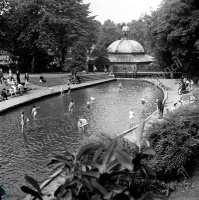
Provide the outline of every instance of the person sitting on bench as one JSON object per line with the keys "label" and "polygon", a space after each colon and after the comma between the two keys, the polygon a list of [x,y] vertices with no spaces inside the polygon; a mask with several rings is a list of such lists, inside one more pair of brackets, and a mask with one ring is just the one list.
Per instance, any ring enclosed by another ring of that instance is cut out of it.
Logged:
{"label": "person sitting on bench", "polygon": [[4,88],[1,93],[2,99],[5,100],[3,99],[8,100],[7,96],[7,92],[5,88]]}
{"label": "person sitting on bench", "polygon": [[81,83],[81,79],[78,75],[76,78],[77,82],[76,81],[77,84]]}

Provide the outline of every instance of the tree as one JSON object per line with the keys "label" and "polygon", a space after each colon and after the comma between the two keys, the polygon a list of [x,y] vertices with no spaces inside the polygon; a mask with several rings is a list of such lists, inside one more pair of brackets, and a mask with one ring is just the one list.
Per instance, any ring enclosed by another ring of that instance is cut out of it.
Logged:
{"label": "tree", "polygon": [[56,52],[60,51],[62,58],[62,63],[64,63],[68,48],[73,46],[74,43],[81,37],[88,35],[89,27],[94,17],[88,17],[89,12],[88,10],[89,4],[83,4],[81,0],[71,0],[67,1],[61,0],[47,0],[49,1],[41,0],[8,0],[9,9],[5,9],[5,5],[0,5],[1,10],[6,10],[0,17],[0,46],[12,53],[15,56],[20,57],[23,63],[32,63],[31,71],[35,72],[35,63],[36,61],[38,66],[43,58],[45,64],[40,65],[45,67],[47,65],[48,51],[49,49]]}
{"label": "tree", "polygon": [[65,60],[65,56],[67,53],[68,48],[73,46],[74,43],[78,41],[79,38],[88,35],[89,29],[89,23],[91,23],[93,19],[93,17],[88,17],[89,13],[88,8],[89,8],[89,4],[83,4],[81,0],[70,0],[68,1],[60,0],[58,1],[52,1],[51,5],[50,6],[54,8],[52,9],[51,7],[51,23],[52,29],[54,36],[54,40],[56,44],[56,47],[61,51],[62,59],[62,64],[64,64]]}
{"label": "tree", "polygon": [[152,35],[151,46],[152,46],[158,60],[163,66],[167,67],[173,65],[173,57],[177,57],[183,65],[182,71],[186,72],[190,71],[195,72],[199,63],[198,60],[199,55],[198,46],[198,41],[199,25],[198,21],[199,13],[199,6],[198,2],[194,0],[190,1],[186,0],[164,0],[158,10],[152,13],[151,22],[149,29]]}
{"label": "tree", "polygon": [[113,42],[119,39],[120,39],[120,33],[117,28],[115,24],[110,20],[106,20],[108,21],[105,21],[101,28],[99,35],[97,46],[101,46],[105,48],[106,48]]}

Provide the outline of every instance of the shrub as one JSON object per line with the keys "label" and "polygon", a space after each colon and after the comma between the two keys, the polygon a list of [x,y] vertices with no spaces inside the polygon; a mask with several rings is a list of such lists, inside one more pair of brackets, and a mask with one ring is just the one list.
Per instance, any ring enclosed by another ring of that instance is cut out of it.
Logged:
{"label": "shrub", "polygon": [[148,130],[148,138],[154,149],[156,153],[154,158],[151,163],[152,167],[156,170],[162,179],[162,180],[166,180],[177,179],[183,176],[188,176],[187,171],[193,164],[194,160],[198,157],[199,153],[199,104],[193,105],[187,105],[186,107],[182,107],[170,113],[166,116],[164,121],[160,123],[158,122],[154,123]]}
{"label": "shrub", "polygon": [[[126,199],[128,200],[133,199],[137,200],[141,199],[145,200],[152,194],[147,192],[147,191],[151,189],[148,184],[150,183],[149,178],[156,176],[156,173],[141,160],[156,155],[153,149],[149,148],[149,144],[146,138],[142,137],[144,126],[144,121],[142,121],[136,131],[137,139],[135,156],[133,157],[123,149],[119,144],[117,139],[113,140],[106,148],[103,144],[90,143],[83,146],[76,152],[67,151],[65,156],[59,155],[54,156],[48,165],[59,164],[59,168],[61,165],[66,174],[66,178],[64,183],[58,187],[54,193],[54,195],[57,199],[78,200],[107,200]],[[25,178],[27,181],[36,191],[26,186],[21,187],[22,191],[42,200],[45,195],[41,190],[37,181],[33,178],[26,175]],[[143,177],[146,178],[146,181],[137,181]]]}

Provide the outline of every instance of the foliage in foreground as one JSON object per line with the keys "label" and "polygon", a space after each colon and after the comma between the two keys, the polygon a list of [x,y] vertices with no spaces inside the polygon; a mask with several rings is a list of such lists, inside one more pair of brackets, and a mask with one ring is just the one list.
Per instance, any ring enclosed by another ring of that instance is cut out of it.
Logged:
{"label": "foliage in foreground", "polygon": [[[112,141],[106,149],[102,144],[90,143],[81,147],[77,153],[67,151],[65,156],[60,155],[54,156],[50,163],[48,165],[58,164],[58,168],[62,167],[67,176],[64,184],[60,185],[54,193],[54,195],[57,199],[76,200],[113,200],[120,199],[135,200],[151,198],[151,193],[149,192],[151,189],[150,184],[154,182],[153,188],[155,184],[155,179],[151,180],[156,176],[156,172],[145,164],[144,159],[147,159],[155,155],[154,150],[149,147],[149,142],[144,138],[142,136],[144,125],[144,121],[142,121],[136,131],[137,135],[137,148],[134,158],[119,145],[117,140]],[[29,183],[38,191],[35,191],[28,187],[24,186],[21,187],[22,191],[36,197],[41,200],[44,195],[39,187],[37,182],[32,178],[26,175],[25,177],[28,183]],[[147,182],[148,191],[144,189],[144,183],[146,187]],[[142,180],[147,180],[148,182],[144,181]]]}
{"label": "foliage in foreground", "polygon": [[183,177],[187,177],[190,171],[192,171],[194,163],[199,154],[199,104],[192,105],[186,106],[168,114],[163,122],[159,123],[154,123],[148,131],[148,137],[156,153],[151,163],[158,175],[160,177],[164,180],[178,179]]}

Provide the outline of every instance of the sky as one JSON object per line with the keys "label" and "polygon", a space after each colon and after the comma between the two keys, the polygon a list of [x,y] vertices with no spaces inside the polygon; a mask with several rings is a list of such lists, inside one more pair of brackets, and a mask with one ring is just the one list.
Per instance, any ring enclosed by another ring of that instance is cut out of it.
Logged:
{"label": "sky", "polygon": [[146,13],[150,14],[150,10],[156,10],[160,4],[162,0],[83,0],[84,3],[90,3],[90,6],[91,16],[96,15],[98,15],[95,19],[101,22],[103,24],[105,20],[110,19],[110,20],[115,22],[116,23],[123,23],[121,22],[127,23],[132,21],[133,20],[138,20],[142,14]]}

